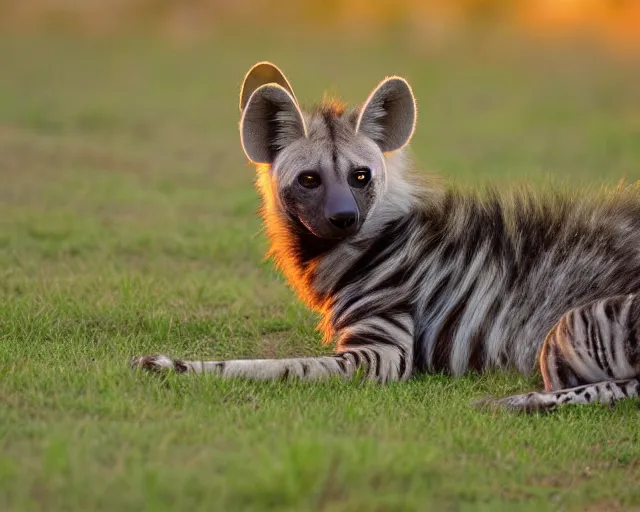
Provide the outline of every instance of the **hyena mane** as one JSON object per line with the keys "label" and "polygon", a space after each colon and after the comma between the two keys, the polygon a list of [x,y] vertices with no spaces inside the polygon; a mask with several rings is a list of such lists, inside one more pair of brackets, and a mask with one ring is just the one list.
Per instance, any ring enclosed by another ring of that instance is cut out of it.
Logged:
{"label": "hyena mane", "polygon": [[[409,83],[398,77],[387,78],[374,89],[362,106],[350,109],[333,100],[302,111],[288,81],[274,65],[260,62],[246,76],[241,95],[241,140],[246,156],[257,165],[257,186],[262,198],[262,213],[270,246],[269,252],[301,299],[320,314],[323,337],[336,343],[335,356],[277,360],[181,361],[162,356],[142,356],[133,363],[144,368],[217,373],[223,377],[320,379],[335,375],[350,377],[360,366],[368,377],[379,381],[402,380],[420,372],[442,372],[453,375],[507,367],[528,374],[533,370],[552,329],[566,313],[577,310],[588,316],[602,310],[588,305],[612,297],[632,296],[640,290],[640,194],[634,185],[596,194],[535,192],[525,186],[507,193],[492,188],[481,192],[453,190],[431,175],[414,175],[406,147],[415,129],[416,105]],[[596,339],[602,339],[599,319],[579,337],[557,337],[597,358]],[[606,380],[625,379],[623,396],[637,388],[638,369],[635,364],[619,364],[620,372],[605,372]],[[567,395],[551,400],[546,397],[501,403],[520,410],[535,410],[570,401]],[[594,370],[578,378],[558,380],[547,392],[572,385],[594,383],[602,375]],[[633,344],[638,331],[629,320],[624,341]],[[589,392],[596,400],[618,395]],[[640,309],[628,308],[625,318],[640,314]]]}

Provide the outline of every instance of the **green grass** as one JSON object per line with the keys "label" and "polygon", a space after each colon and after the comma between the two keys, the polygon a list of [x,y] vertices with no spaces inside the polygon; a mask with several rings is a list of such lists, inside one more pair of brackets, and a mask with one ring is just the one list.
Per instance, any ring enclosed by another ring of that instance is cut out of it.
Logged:
{"label": "green grass", "polygon": [[584,53],[467,55],[459,51],[426,57],[394,47],[326,47],[326,40],[295,43],[221,41],[179,49],[138,40],[98,43],[71,40],[7,38],[0,39],[0,354],[0,510],[514,510],[616,510],[640,508],[640,435],[637,404],[628,401],[611,410],[600,406],[564,409],[553,415],[522,417],[477,412],[467,402],[480,396],[520,392],[539,385],[536,379],[500,374],[459,379],[431,376],[384,387],[355,383],[296,384],[223,382],[208,378],[157,377],[130,373],[127,362],[132,355],[157,352],[215,358],[274,357],[328,353],[313,328],[318,318],[303,308],[263,256],[266,244],[255,210],[259,203],[237,138],[237,92],[243,74],[256,59],[272,58],[286,70],[300,98],[313,100],[330,87],[352,102],[361,101],[384,74],[408,76],[419,100],[420,118],[414,145],[418,167],[440,170],[447,179],[465,184],[527,180],[573,187],[640,179],[640,68]]}

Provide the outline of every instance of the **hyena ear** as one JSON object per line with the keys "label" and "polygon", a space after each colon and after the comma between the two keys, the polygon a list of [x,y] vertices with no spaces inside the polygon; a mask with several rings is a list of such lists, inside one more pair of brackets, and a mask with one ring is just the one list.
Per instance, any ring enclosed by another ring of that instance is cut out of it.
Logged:
{"label": "hyena ear", "polygon": [[272,83],[261,86],[255,90],[248,100],[243,112],[240,124],[241,143],[245,153],[250,160],[256,163],[272,163],[278,152],[299,138],[308,136],[303,116],[295,100],[287,90],[278,84]]}
{"label": "hyena ear", "polygon": [[255,64],[247,73],[243,81],[240,96],[240,111],[242,112],[246,106],[250,97],[256,89],[263,85],[271,83],[275,83],[281,86],[290,93],[293,99],[297,102],[292,87],[280,69],[270,62],[264,61]]}
{"label": "hyena ear", "polygon": [[382,81],[371,93],[363,105],[359,115],[356,127],[356,132],[361,132],[375,141],[383,152],[395,151],[406,145],[410,140],[414,132],[416,120],[416,105],[413,93],[407,81],[399,77],[390,77]]}

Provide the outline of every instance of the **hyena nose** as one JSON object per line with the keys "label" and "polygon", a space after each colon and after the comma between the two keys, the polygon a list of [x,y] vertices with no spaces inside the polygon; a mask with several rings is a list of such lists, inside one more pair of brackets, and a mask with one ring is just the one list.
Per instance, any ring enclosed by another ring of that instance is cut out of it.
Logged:
{"label": "hyena nose", "polygon": [[352,211],[350,212],[339,212],[331,216],[329,219],[332,225],[340,229],[346,229],[354,225],[357,219],[357,213]]}

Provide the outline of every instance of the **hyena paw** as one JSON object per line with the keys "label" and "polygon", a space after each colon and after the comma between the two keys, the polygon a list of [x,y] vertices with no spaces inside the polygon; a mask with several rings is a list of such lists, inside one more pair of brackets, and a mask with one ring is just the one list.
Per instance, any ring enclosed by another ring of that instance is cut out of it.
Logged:
{"label": "hyena paw", "polygon": [[181,361],[172,359],[165,355],[148,355],[137,357],[131,360],[130,364],[133,369],[141,369],[154,372],[165,372],[174,371],[180,373],[185,373],[188,369],[187,365]]}
{"label": "hyena paw", "polygon": [[473,406],[499,411],[506,411],[520,413],[529,413],[545,411],[553,408],[556,404],[545,401],[541,393],[533,392],[522,394],[514,395],[502,398],[486,398],[472,402]]}

